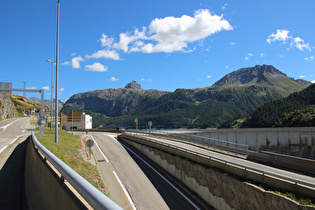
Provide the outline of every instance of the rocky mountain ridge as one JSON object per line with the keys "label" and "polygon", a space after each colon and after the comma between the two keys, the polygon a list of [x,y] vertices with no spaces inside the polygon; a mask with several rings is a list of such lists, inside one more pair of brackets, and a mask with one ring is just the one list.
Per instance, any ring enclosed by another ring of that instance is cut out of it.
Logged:
{"label": "rocky mountain ridge", "polygon": [[[66,103],[67,99],[61,99],[57,101],[59,102],[58,105],[62,107],[65,103]],[[29,99],[35,102],[41,103],[41,99],[40,99],[36,97],[30,97]],[[44,99],[44,104],[49,105],[50,107],[51,99]],[[53,99],[53,102],[55,102],[55,99]]]}
{"label": "rocky mountain ridge", "polygon": [[178,127],[182,126],[211,127],[217,127],[225,121],[230,120],[236,117],[246,115],[265,102],[287,96],[291,93],[299,91],[311,84],[310,82],[292,79],[274,67],[269,65],[255,66],[256,67],[243,68],[226,75],[212,86],[194,89],[178,89],[173,92],[154,90],[144,90],[137,82],[133,81],[124,87],[126,88],[97,90],[73,95],[65,104],[61,111],[65,112],[70,109],[89,111],[102,114],[106,116],[100,124],[114,124],[119,121],[125,124],[132,125],[134,117],[145,120],[153,120],[162,127]]}

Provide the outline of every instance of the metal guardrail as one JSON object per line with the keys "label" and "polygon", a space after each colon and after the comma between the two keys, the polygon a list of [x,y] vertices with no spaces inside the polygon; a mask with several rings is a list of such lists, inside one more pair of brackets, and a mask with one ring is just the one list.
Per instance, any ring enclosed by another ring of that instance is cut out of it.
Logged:
{"label": "metal guardrail", "polygon": [[120,207],[105,195],[102,193],[82,177],[72,169],[53,154],[42,145],[40,143],[35,136],[33,131],[32,133],[32,139],[34,143],[38,149],[47,160],[57,169],[64,179],[66,179],[74,188],[89,204],[89,205],[95,209],[123,209]]}
{"label": "metal guardrail", "polygon": [[262,173],[263,176],[268,175],[272,177],[274,177],[282,179],[286,181],[301,185],[310,187],[314,189],[315,191],[315,183],[313,183],[297,179],[282,175],[267,171],[252,167],[237,163],[236,163],[219,158],[215,157],[200,153],[196,153],[195,151],[191,150],[181,147],[166,143],[162,143],[158,141],[151,138],[142,136],[135,134],[130,133],[126,135],[129,135],[140,138],[156,142],[160,144],[164,144],[173,147],[196,154],[203,155],[207,157],[210,157],[213,161],[213,159],[233,166],[237,166],[243,168],[246,170],[248,169],[255,172]]}
{"label": "metal guardrail", "polygon": [[236,143],[223,140],[216,139],[212,138],[199,136],[187,134],[168,133],[163,132],[159,131],[150,131],[152,132],[144,131],[134,131],[130,130],[132,131],[126,131],[129,132],[140,133],[147,134],[149,133],[153,135],[155,134],[167,136],[173,136],[179,138],[188,139],[209,144],[216,145],[223,147],[237,149],[245,151],[248,151],[249,149],[249,145]]}
{"label": "metal guardrail", "polygon": [[248,150],[249,149],[249,145],[241,144],[236,143],[222,140],[207,137],[195,136],[187,134],[184,135],[180,134],[170,134],[172,135],[184,138],[186,138],[190,139],[207,143],[215,145],[217,145],[232,148],[240,149],[244,150]]}

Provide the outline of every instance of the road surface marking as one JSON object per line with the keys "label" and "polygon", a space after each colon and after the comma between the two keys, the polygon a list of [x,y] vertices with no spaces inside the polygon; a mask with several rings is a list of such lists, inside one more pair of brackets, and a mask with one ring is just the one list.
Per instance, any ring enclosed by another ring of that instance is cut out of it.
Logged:
{"label": "road surface marking", "polygon": [[3,147],[0,151],[0,154],[8,147],[7,146]]}
{"label": "road surface marking", "polygon": [[28,134],[24,135],[20,135],[17,137],[10,143],[8,144],[13,144],[17,139],[23,136],[28,136]]}
{"label": "road surface marking", "polygon": [[95,140],[93,136],[90,137],[93,139],[93,140],[95,144],[101,153],[104,158],[106,162],[110,162],[109,161],[102,151],[99,146]]}
{"label": "road surface marking", "polygon": [[134,152],[122,143],[120,142],[123,146],[131,152],[141,160],[147,165],[154,171],[163,179],[171,186],[188,201],[191,205],[197,209],[201,209],[199,207],[195,205],[193,201],[192,201],[185,195],[175,186],[169,181],[161,174],[148,163],[139,156]]}
{"label": "road surface marking", "polygon": [[0,132],[4,132],[8,126],[9,126],[15,122],[21,119],[18,119],[14,121],[5,126],[0,127],[4,130],[2,131]]}
{"label": "road surface marking", "polygon": [[120,180],[118,176],[114,170],[113,172],[114,174],[119,183],[128,199],[133,209],[136,210],[136,208],[129,194],[124,186]]}

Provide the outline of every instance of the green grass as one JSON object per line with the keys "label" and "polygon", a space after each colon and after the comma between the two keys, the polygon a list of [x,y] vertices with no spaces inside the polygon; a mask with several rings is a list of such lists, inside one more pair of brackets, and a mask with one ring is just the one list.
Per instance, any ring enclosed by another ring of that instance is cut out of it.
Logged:
{"label": "green grass", "polygon": [[259,184],[260,185],[256,185],[258,186],[266,191],[274,192],[274,193],[290,198],[290,199],[295,201],[299,203],[300,205],[304,205],[315,206],[314,200],[313,202],[312,199],[303,197],[299,197],[295,194],[293,193],[280,191],[268,188],[268,187],[263,186]]}
{"label": "green grass", "polygon": [[[85,146],[81,144],[80,136],[71,134],[65,131],[59,129],[58,136],[58,143],[55,143],[55,129],[52,130],[45,128],[44,133],[41,138],[40,143],[75,171],[99,190],[105,194],[105,187],[97,168],[97,167],[84,160],[79,154],[78,150]],[[39,132],[36,136],[39,141],[40,137]]]}

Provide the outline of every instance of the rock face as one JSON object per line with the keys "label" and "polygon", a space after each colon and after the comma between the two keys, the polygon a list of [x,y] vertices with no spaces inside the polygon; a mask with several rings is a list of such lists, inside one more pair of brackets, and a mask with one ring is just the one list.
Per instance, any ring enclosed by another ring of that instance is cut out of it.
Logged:
{"label": "rock face", "polygon": [[110,117],[121,116],[128,113],[131,109],[143,103],[145,103],[151,100],[159,97],[168,93],[169,92],[164,91],[152,90],[145,90],[136,82],[134,81],[128,84],[124,87],[126,88],[97,90],[83,93],[80,93],[73,96],[66,102],[63,109],[65,110],[68,108],[75,107],[81,109],[85,109],[89,110],[93,112],[98,112]]}
{"label": "rock face", "polygon": [[125,89],[141,90],[143,90],[141,86],[135,81],[131,81],[133,82],[127,84],[125,87]]}
{"label": "rock face", "polygon": [[10,95],[6,94],[0,94],[0,115],[1,119],[12,118],[10,117],[15,117],[16,111],[15,107],[11,100]]}

